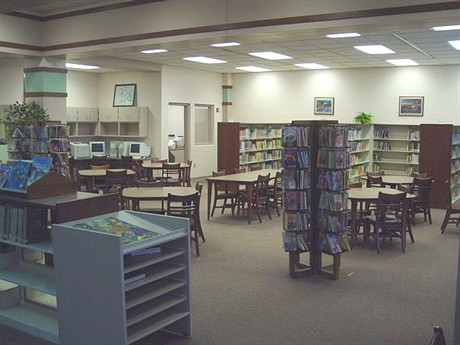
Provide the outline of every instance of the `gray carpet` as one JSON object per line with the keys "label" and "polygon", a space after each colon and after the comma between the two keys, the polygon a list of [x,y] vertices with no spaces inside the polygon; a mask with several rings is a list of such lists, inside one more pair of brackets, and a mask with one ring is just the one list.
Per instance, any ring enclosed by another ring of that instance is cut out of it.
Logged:
{"label": "gray carpet", "polygon": [[[206,200],[203,200],[202,218],[206,242],[200,243],[201,255],[197,258],[192,248],[191,277],[192,337],[188,339],[162,333],[155,334],[139,344],[186,345],[283,345],[348,345],[405,345],[428,344],[432,334],[432,325],[442,325],[449,345],[453,342],[457,263],[460,228],[450,225],[442,236],[439,229],[445,211],[433,210],[433,225],[425,224],[422,216],[417,216],[414,232],[416,244],[408,242],[406,254],[401,254],[399,241],[394,240],[391,247],[387,242],[380,255],[376,253],[375,244],[365,245],[361,243],[352,251],[342,255],[342,272],[352,274],[335,281],[320,276],[291,279],[288,274],[288,254],[283,251],[281,244],[281,219],[275,215],[270,222],[265,214],[261,225],[255,218],[250,226],[245,219],[231,216],[228,209],[224,215],[217,214],[209,221],[205,220]],[[0,326],[1,345],[28,344],[40,345],[49,343]]]}

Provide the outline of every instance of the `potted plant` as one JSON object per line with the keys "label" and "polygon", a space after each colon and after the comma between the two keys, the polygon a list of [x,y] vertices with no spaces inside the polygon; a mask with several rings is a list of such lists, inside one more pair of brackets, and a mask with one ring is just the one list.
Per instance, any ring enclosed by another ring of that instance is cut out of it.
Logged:
{"label": "potted plant", "polygon": [[363,112],[359,112],[355,115],[354,120],[355,123],[364,124],[372,124],[373,119],[373,115],[370,113]]}
{"label": "potted plant", "polygon": [[25,122],[36,123],[48,121],[50,117],[46,110],[41,107],[36,103],[32,101],[19,103],[21,102],[16,101],[15,103],[8,106],[5,110],[4,115],[4,119],[1,120],[1,123],[5,124],[5,135],[8,139],[12,136],[15,129],[18,125]]}

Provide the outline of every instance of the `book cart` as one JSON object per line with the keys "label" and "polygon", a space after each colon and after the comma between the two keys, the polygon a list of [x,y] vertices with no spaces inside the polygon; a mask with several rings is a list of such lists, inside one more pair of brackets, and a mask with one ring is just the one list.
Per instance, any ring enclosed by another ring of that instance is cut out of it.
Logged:
{"label": "book cart", "polygon": [[[304,275],[325,275],[335,279],[339,279],[340,258],[342,253],[350,249],[346,231],[349,211],[347,194],[349,159],[348,134],[349,126],[330,121],[293,121],[291,125],[283,128],[283,230],[283,242],[285,251],[289,253],[289,274],[293,277]],[[323,265],[322,255],[332,256],[332,265]],[[301,260],[302,253],[308,253],[309,260]]]}

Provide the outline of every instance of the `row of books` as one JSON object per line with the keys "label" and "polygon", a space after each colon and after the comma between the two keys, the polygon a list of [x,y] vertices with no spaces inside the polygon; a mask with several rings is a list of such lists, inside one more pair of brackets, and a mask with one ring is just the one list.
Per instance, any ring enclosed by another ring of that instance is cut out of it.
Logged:
{"label": "row of books", "polygon": [[460,132],[456,131],[452,133],[452,144],[455,145],[460,144]]}
{"label": "row of books", "polygon": [[32,243],[42,241],[47,239],[51,236],[47,226],[48,222],[48,212],[46,208],[17,206],[13,204],[0,204],[0,238],[9,241],[21,243]]}
{"label": "row of books", "polygon": [[348,170],[335,170],[329,171],[321,170],[318,175],[317,188],[322,189],[337,191],[346,190],[348,185]]}
{"label": "row of books", "polygon": [[409,128],[407,132],[407,139],[414,140],[419,140],[420,138],[420,130],[416,129]]}
{"label": "row of books", "polygon": [[18,140],[13,140],[9,149],[11,151],[31,152],[38,153],[47,153],[48,151],[48,140],[46,139],[19,139],[18,137]]}
{"label": "row of books", "polygon": [[334,255],[339,254],[345,251],[349,251],[351,249],[346,233],[339,234],[335,234],[326,232],[320,232],[319,250]]}
{"label": "row of books", "polygon": [[352,152],[355,151],[362,151],[367,150],[367,142],[357,141],[353,141],[349,143],[350,145],[350,149]]}
{"label": "row of books", "polygon": [[268,140],[248,140],[240,141],[240,151],[266,150],[267,149],[281,149],[281,139],[272,139]]}
{"label": "row of books", "polygon": [[242,164],[254,162],[258,162],[270,160],[278,160],[282,158],[281,150],[276,150],[272,151],[260,151],[249,153],[240,153],[240,164]]}
{"label": "row of books", "polygon": [[283,174],[283,178],[282,182],[283,188],[287,190],[298,189],[308,189],[310,186],[310,171],[308,170],[286,169],[284,169]]}
{"label": "row of books", "polygon": [[284,212],[283,217],[283,227],[285,231],[307,231],[309,228],[309,216],[308,212]]}
{"label": "row of books", "polygon": [[54,125],[43,123],[35,123],[33,124],[24,124],[14,125],[14,129],[12,131],[12,138],[25,139],[41,139],[60,138],[64,138],[68,137],[67,129],[67,125]]}
{"label": "row of books", "polygon": [[451,156],[454,158],[460,157],[460,146],[453,146],[451,152]]}
{"label": "row of books", "polygon": [[[363,159],[363,154],[361,153],[357,154],[352,154],[349,156],[350,160],[350,165],[359,164],[366,160],[367,159]],[[364,156],[367,158],[367,155]]]}
{"label": "row of books", "polygon": [[322,229],[323,231],[335,233],[346,232],[348,223],[348,212],[331,212],[322,210],[318,211],[317,224],[319,229]]}
{"label": "row of books", "polygon": [[66,139],[63,140],[59,139],[51,139],[49,142],[48,146],[48,150],[51,152],[69,152],[70,150],[70,141]]}
{"label": "row of books", "polygon": [[350,169],[350,176],[360,175],[364,175],[366,172],[366,170],[363,165],[355,165],[357,166],[352,166]]}
{"label": "row of books", "polygon": [[418,142],[412,142],[407,144],[407,150],[410,151],[414,151],[418,152],[420,148],[420,143]]}
{"label": "row of books", "polygon": [[414,164],[419,164],[419,154],[417,153],[412,153],[407,155],[406,162]]}
{"label": "row of books", "polygon": [[321,147],[337,147],[335,148],[344,147],[348,147],[348,128],[338,127],[329,127],[325,126],[319,128],[318,135],[318,145]]}
{"label": "row of books", "polygon": [[281,138],[281,128],[265,128],[258,127],[256,128],[241,128],[240,131],[240,139],[243,140],[249,138],[247,139],[268,138]]}
{"label": "row of books", "polygon": [[0,166],[0,188],[4,188],[16,190],[24,190],[30,185],[44,176],[50,171],[52,160],[52,158],[47,156],[36,156],[31,160],[16,160],[12,162],[12,165],[4,165]]}
{"label": "row of books", "polygon": [[298,232],[300,233],[292,232],[286,232],[286,231],[282,233],[283,241],[283,247],[286,252],[302,252],[309,251],[309,248],[307,238],[307,234],[304,232]]}
{"label": "row of books", "polygon": [[368,139],[368,138],[364,133],[364,132],[363,128],[359,127],[355,127],[354,129],[353,127],[349,129],[349,134],[348,136],[349,140],[353,140]]}
{"label": "row of books", "polygon": [[391,143],[386,141],[374,141],[373,145],[374,149],[385,150],[392,150]]}
{"label": "row of books", "polygon": [[347,210],[348,206],[348,193],[335,192],[324,190],[322,189],[318,205],[319,209],[331,211],[335,212],[339,212]]}
{"label": "row of books", "polygon": [[283,205],[285,210],[288,211],[307,210],[308,208],[308,191],[300,191],[288,190],[284,192],[284,196]]}
{"label": "row of books", "polygon": [[287,126],[282,128],[282,140],[283,140],[282,144],[284,148],[303,147],[309,147],[309,126]]}
{"label": "row of books", "polygon": [[309,167],[309,150],[306,148],[284,148],[282,152],[283,167],[288,168],[294,168],[296,167],[304,169]]}
{"label": "row of books", "polygon": [[336,169],[343,169],[349,167],[349,156],[347,150],[343,148],[333,148],[329,147],[327,148],[319,148],[318,150],[317,163],[317,167],[321,168]]}

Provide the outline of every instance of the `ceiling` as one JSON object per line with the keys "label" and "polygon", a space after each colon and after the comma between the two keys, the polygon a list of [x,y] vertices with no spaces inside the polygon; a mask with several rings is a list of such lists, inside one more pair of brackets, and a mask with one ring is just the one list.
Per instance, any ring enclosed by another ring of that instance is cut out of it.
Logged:
{"label": "ceiling", "polygon": [[[454,11],[454,22],[442,21],[434,16],[417,23],[401,23],[389,25],[355,21],[351,24],[347,24],[346,32],[359,32],[361,37],[334,39],[328,38],[324,35],[338,32],[339,27],[335,27],[333,33],[326,27],[319,29],[303,29],[293,24],[292,29],[270,27],[265,30],[259,30],[249,33],[238,34],[230,31],[219,36],[213,33],[212,38],[178,41],[177,39],[154,46],[139,46],[134,42],[126,43],[125,47],[103,51],[89,51],[82,53],[67,54],[68,61],[92,64],[102,67],[98,72],[120,69],[150,69],[148,65],[157,66],[162,64],[179,66],[223,73],[240,73],[234,68],[242,66],[256,66],[275,71],[304,70],[294,64],[310,62],[321,64],[333,69],[386,67],[394,66],[385,61],[389,59],[411,59],[423,66],[460,64],[460,51],[453,48],[447,41],[460,39],[460,30],[435,32],[430,27],[434,25],[460,24],[459,10]],[[89,0],[1,0],[0,13],[18,12],[41,17],[45,17],[106,6],[123,5],[134,1],[120,0],[103,0],[99,1]],[[381,55],[370,55],[357,50],[354,45],[380,44],[392,49],[396,53]],[[250,56],[249,52],[272,51],[290,56],[292,59],[272,61]],[[191,56],[205,56],[227,61],[221,64],[203,64],[182,60]],[[210,43],[233,40],[239,42],[239,46],[223,48],[210,47]],[[143,54],[139,51],[149,48],[165,48],[169,52],[157,54]]]}

